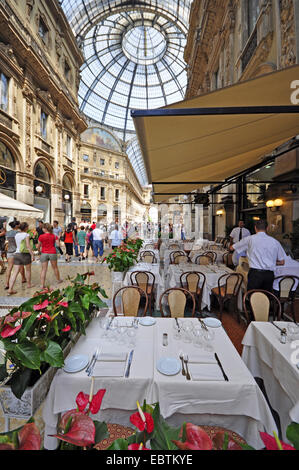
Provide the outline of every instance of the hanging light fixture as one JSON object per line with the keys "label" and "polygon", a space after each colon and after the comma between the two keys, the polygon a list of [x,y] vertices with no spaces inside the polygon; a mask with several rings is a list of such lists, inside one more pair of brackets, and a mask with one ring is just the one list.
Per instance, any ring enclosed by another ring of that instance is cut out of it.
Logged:
{"label": "hanging light fixture", "polygon": [[40,185],[39,185],[35,187],[36,192],[39,194],[43,192],[43,187]]}
{"label": "hanging light fixture", "polygon": [[71,197],[67,194],[65,194],[64,197],[65,200],[69,200],[70,198]]}

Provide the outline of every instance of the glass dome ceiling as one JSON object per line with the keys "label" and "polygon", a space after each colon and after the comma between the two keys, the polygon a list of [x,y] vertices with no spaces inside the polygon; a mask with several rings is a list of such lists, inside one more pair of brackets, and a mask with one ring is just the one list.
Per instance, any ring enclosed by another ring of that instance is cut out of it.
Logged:
{"label": "glass dome ceiling", "polygon": [[[191,0],[146,0],[142,1],[108,0],[62,0],[60,3],[84,54],[85,62],[81,69],[81,80],[79,88],[79,100],[80,110],[88,117],[97,122],[114,130],[121,139],[126,142],[131,141],[135,134],[135,130],[131,115],[131,109],[156,109],[183,99],[187,83],[186,65],[183,59]],[[146,173],[138,143],[128,145],[128,155],[141,184],[147,184]]]}

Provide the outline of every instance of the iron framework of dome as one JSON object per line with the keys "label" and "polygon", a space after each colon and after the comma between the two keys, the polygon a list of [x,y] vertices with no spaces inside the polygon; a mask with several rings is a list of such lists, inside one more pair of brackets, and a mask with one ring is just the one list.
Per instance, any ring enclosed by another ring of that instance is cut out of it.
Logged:
{"label": "iron framework of dome", "polygon": [[147,184],[147,177],[138,143],[134,141],[135,131],[130,113],[132,109],[156,109],[183,99],[187,83],[186,65],[183,59],[191,0],[147,0],[143,1],[105,0],[62,0],[60,3],[84,54],[85,62],[81,69],[81,79],[78,98],[81,111],[89,118],[115,131],[119,138],[126,142],[130,141],[128,148],[128,155],[141,184]]}

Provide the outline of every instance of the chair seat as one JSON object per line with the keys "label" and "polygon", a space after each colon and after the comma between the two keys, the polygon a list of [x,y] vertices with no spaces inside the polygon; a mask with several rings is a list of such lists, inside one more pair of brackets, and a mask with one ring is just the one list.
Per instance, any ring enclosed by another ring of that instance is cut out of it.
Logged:
{"label": "chair seat", "polygon": [[193,294],[197,294],[197,295],[201,293],[202,289],[199,287],[198,287],[196,292],[188,288],[187,284],[185,283],[183,283],[183,288],[189,290],[189,292],[191,292]]}
{"label": "chair seat", "polygon": [[[223,297],[231,297],[234,295],[232,294],[228,294],[226,293],[225,295],[225,286],[221,286],[220,289],[220,296]],[[213,293],[217,296],[219,296],[219,291],[218,287],[216,287],[211,289]]]}

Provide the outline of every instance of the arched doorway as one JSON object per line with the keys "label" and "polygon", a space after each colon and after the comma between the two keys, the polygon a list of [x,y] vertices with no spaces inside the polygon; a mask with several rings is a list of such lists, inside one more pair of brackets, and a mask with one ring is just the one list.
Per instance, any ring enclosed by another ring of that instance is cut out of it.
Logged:
{"label": "arched doorway", "polygon": [[66,173],[63,177],[62,182],[62,198],[63,202],[64,220],[64,224],[67,225],[71,223],[72,217],[73,208],[72,191],[72,183],[68,175]]}
{"label": "arched doorway", "polygon": [[44,214],[44,222],[51,222],[51,179],[50,174],[46,166],[43,162],[39,161],[36,165],[34,171],[34,207],[43,210]]}
{"label": "arched doorway", "polygon": [[2,142],[0,142],[0,192],[6,195],[15,199],[16,197],[16,170],[15,161],[12,154],[6,145]]}
{"label": "arched doorway", "polygon": [[113,208],[113,219],[114,223],[120,224],[121,220],[121,211],[120,206],[116,205]]}
{"label": "arched doorway", "polygon": [[98,222],[100,222],[104,224],[107,224],[107,206],[104,204],[100,204],[98,207],[97,214],[97,218]]}
{"label": "arched doorway", "polygon": [[91,206],[89,202],[83,199],[80,210],[81,216],[81,220],[85,220],[87,222],[91,222],[91,215],[92,211]]}

